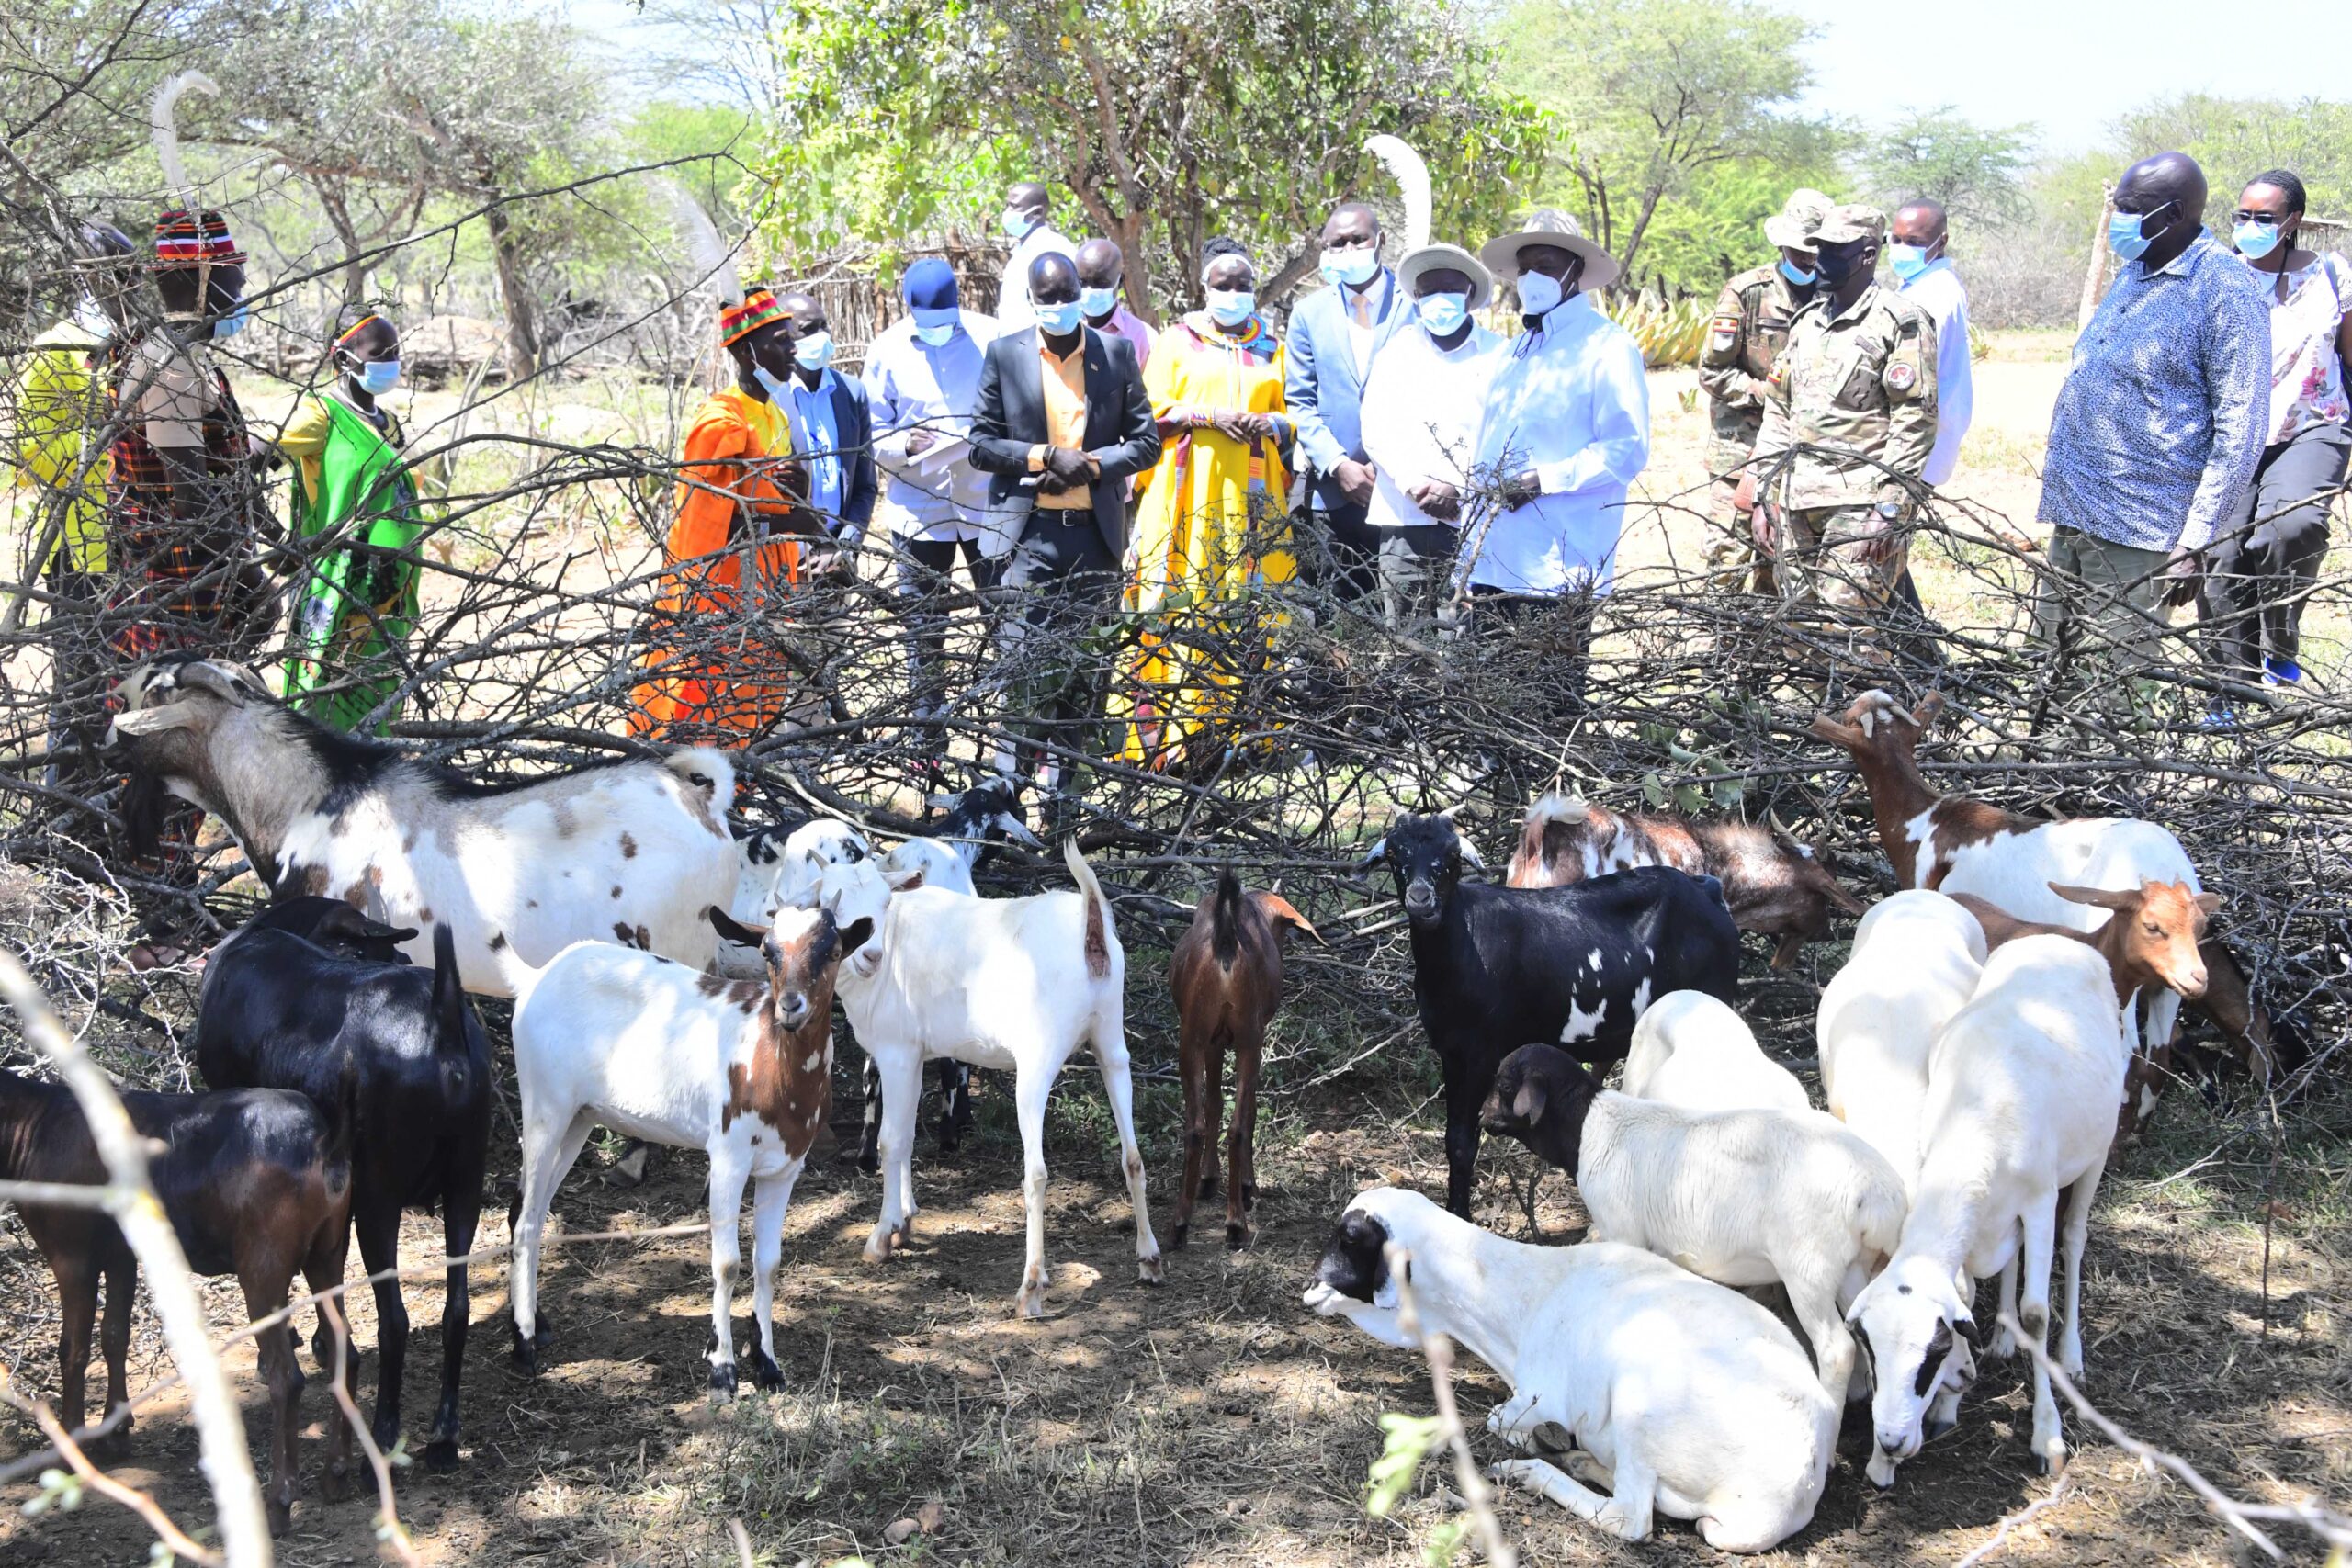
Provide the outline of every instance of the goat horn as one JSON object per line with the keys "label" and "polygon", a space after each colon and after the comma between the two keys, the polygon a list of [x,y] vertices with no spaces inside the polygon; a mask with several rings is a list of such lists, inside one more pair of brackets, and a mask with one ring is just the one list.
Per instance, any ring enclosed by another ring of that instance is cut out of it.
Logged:
{"label": "goat horn", "polygon": [[238,707],[246,706],[250,698],[248,689],[237,680],[234,669],[209,660],[196,660],[183,666],[178,672],[177,683],[182,686],[204,690]]}

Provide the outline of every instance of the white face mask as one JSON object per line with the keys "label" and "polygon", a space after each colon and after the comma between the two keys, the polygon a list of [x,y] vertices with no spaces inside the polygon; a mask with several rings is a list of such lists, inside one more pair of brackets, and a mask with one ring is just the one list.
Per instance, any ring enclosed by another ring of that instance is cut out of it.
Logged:
{"label": "white face mask", "polygon": [[834,357],[835,344],[829,331],[821,330],[795,340],[794,346],[796,363],[802,367],[822,371]]}
{"label": "white face mask", "polygon": [[1377,253],[1371,246],[1323,250],[1319,271],[1325,280],[1336,285],[1362,286],[1368,283],[1377,272],[1379,265]]}
{"label": "white face mask", "polygon": [[1521,272],[1515,282],[1523,314],[1539,316],[1545,314],[1559,304],[1565,297],[1564,286],[1556,279],[1541,272],[1527,270]]}
{"label": "white face mask", "polygon": [[1204,291],[1208,311],[1219,324],[1229,327],[1238,326],[1250,319],[1255,309],[1254,289],[1224,289],[1209,288]]}
{"label": "white face mask", "polygon": [[957,331],[959,323],[952,321],[931,325],[918,324],[914,329],[914,335],[922,343],[929,346],[944,346]]}

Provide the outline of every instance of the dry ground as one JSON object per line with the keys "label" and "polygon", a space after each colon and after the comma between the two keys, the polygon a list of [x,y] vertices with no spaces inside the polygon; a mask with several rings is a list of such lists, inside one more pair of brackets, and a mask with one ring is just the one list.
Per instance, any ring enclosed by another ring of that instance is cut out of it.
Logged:
{"label": "dry ground", "polygon": [[[401,1472],[401,1512],[427,1563],[731,1562],[727,1520],[742,1519],[763,1564],[861,1554],[874,1562],[1407,1564],[1444,1518],[1433,1466],[1396,1520],[1368,1520],[1359,1502],[1382,1411],[1430,1410],[1423,1364],[1303,1312],[1297,1301],[1332,1217],[1357,1189],[1384,1179],[1442,1189],[1433,1066],[1414,1033],[1349,1071],[1309,1079],[1369,1043],[1324,1037],[1315,1021],[1284,1020],[1262,1121],[1259,1244],[1237,1256],[1214,1244],[1170,1255],[1165,1289],[1136,1286],[1124,1197],[1095,1075],[1070,1073],[1048,1121],[1050,1315],[1033,1325],[1009,1317],[1021,1252],[1017,1141],[1001,1087],[983,1086],[979,1133],[956,1156],[919,1149],[919,1245],[886,1268],[859,1261],[879,1185],[831,1160],[803,1179],[788,1222],[778,1342],[789,1389],[712,1413],[703,1397],[708,1255],[695,1237],[550,1249],[545,1295],[558,1336],[549,1370],[534,1383],[508,1371],[503,1264],[479,1270],[467,1375],[465,1466],[452,1477]],[[2270,1496],[2352,1489],[2352,1372],[2343,1332],[2345,1177],[2336,1127],[2300,1131],[2274,1179],[2245,1121],[2178,1097],[2154,1138],[2120,1153],[2094,1227],[2086,1291],[2090,1393],[2132,1429],[2181,1450],[2232,1491]],[[1853,1415],[1815,1522],[1769,1561],[1823,1565],[1955,1562],[2050,1483],[2032,1473],[2021,1366],[1990,1364],[1960,1425],[1881,1495],[1863,1483],[1864,1424]],[[2075,1462],[2073,1496],[2013,1536],[1999,1560],[2064,1564],[2236,1562],[2229,1538],[2187,1495],[2092,1438]],[[1978,434],[1956,491],[2028,520],[2044,423],[2064,367],[2061,339],[2015,336],[1980,366]],[[701,1213],[700,1157],[673,1154],[635,1191],[605,1185],[594,1150],[558,1200],[559,1224],[576,1232],[672,1224]],[[0,1563],[136,1563],[148,1539],[135,1518],[96,1499],[73,1515],[0,1513]],[[27,1393],[54,1389],[54,1309],[46,1272],[12,1219],[0,1235],[0,1357]],[[1527,1562],[1603,1563],[1714,1560],[1689,1528],[1665,1521],[1646,1546],[1608,1543],[1551,1507],[1507,1497],[1503,1517]],[[1179,1111],[1161,1008],[1136,1006],[1139,1108],[1158,1227],[1167,1240]],[[168,1398],[142,1418],[121,1472],[188,1523],[208,1517],[185,1409]],[[373,1560],[373,1502],[318,1499],[314,1418],[310,1475],[282,1560],[303,1566]],[[1656,376],[1656,495],[1697,484],[1702,412],[1681,406],[1690,375]],[[438,1280],[411,1281],[410,1431],[422,1431],[440,1371]],[[1526,1156],[1492,1149],[1482,1162],[1481,1222],[1524,1237]],[[1758,988],[1746,1000],[1777,1046],[1802,1055],[1809,1028],[1788,987]],[[1555,1175],[1537,1209],[1546,1240],[1562,1240],[1581,1219]],[[149,1318],[141,1314],[133,1387],[169,1371]],[[936,1498],[936,1529],[889,1549],[884,1528]],[[1462,1381],[1474,1424],[1505,1390],[1475,1364]],[[257,1439],[267,1419],[244,1348],[231,1356]],[[411,1217],[403,1258],[435,1256],[438,1225]],[[1156,987],[1164,953],[1130,950],[1136,994]],[[845,1075],[835,1120],[853,1137],[856,1087]],[[243,1316],[230,1292],[209,1296],[224,1332]],[[1825,980],[1841,953],[1821,946],[1802,974]],[[0,1426],[0,1457],[23,1450],[29,1428]],[[499,1130],[493,1164],[512,1174],[512,1134]],[[373,1310],[356,1306],[359,1342],[373,1345]],[[304,1408],[316,1418],[326,1394],[314,1377]],[[748,1334],[748,1292],[738,1292],[738,1338]]]}

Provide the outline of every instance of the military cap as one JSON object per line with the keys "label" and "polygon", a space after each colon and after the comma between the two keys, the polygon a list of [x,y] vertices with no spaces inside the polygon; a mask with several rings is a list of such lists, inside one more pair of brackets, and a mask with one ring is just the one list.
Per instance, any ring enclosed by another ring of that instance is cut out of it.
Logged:
{"label": "military cap", "polygon": [[1815,246],[1845,244],[1863,241],[1881,241],[1888,226],[1885,215],[1875,208],[1849,204],[1833,208],[1813,237]]}

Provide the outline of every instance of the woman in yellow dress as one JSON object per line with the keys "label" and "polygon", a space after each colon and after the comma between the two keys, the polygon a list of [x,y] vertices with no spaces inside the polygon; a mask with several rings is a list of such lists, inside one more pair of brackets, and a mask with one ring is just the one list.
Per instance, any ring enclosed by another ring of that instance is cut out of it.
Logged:
{"label": "woman in yellow dress", "polygon": [[1204,250],[1206,310],[1189,313],[1157,339],[1144,378],[1163,439],[1161,458],[1145,481],[1133,539],[1135,564],[1129,604],[1145,615],[1137,653],[1118,684],[1125,761],[1156,768],[1207,761],[1236,728],[1235,703],[1243,675],[1263,662],[1268,630],[1255,598],[1259,586],[1290,581],[1296,572],[1287,536],[1285,454],[1294,435],[1284,400],[1285,358],[1281,340],[1255,306],[1255,266],[1238,243],[1220,238]]}

